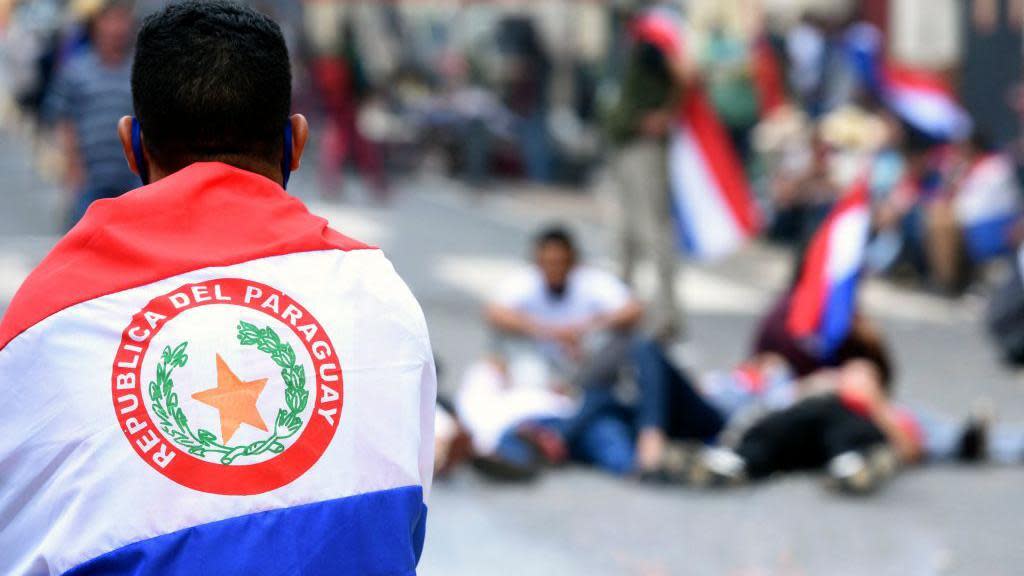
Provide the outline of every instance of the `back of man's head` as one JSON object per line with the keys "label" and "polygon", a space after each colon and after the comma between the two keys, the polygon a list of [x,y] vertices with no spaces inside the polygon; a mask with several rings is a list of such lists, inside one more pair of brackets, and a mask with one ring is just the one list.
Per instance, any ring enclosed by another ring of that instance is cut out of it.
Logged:
{"label": "back of man's head", "polygon": [[227,0],[188,0],[170,5],[146,19],[138,35],[132,78],[132,88],[135,113],[141,125],[146,148],[152,160],[170,174],[196,161],[221,161],[238,165],[279,165],[283,154],[283,136],[291,105],[291,75],[288,51],[280,29],[271,19],[238,2]]}

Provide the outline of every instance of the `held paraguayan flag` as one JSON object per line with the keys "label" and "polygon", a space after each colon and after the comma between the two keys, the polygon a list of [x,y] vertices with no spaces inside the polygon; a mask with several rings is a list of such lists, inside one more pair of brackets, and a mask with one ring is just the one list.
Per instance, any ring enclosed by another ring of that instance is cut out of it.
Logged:
{"label": "held paraguayan flag", "polygon": [[975,261],[982,262],[1014,251],[1012,236],[1013,229],[1024,214],[1019,188],[1010,159],[999,153],[992,153],[975,160],[961,183],[959,191],[954,198],[954,207],[958,220],[962,227],[963,240],[968,253]]}
{"label": "held paraguayan flag", "polygon": [[267,178],[218,163],[201,163],[114,200],[98,201],[25,282],[0,326],[0,574],[358,574],[413,575],[424,539],[427,494],[431,483],[435,373],[426,327],[419,305],[379,250],[338,234]]}
{"label": "held paraguayan flag", "polygon": [[701,91],[694,89],[684,95],[679,121],[669,143],[669,181],[680,237],[687,252],[699,259],[712,260],[729,255],[744,246],[760,229],[760,215],[751,193],[740,161],[725,130],[718,121],[713,108]]}
{"label": "held paraguayan flag", "polygon": [[869,183],[866,176],[857,180],[833,209],[811,240],[790,305],[786,326],[795,337],[809,339],[821,356],[827,358],[832,356],[848,335],[853,323],[856,306],[857,287],[861,276],[870,229]]}
{"label": "held paraguayan flag", "polygon": [[883,100],[899,117],[916,129],[939,141],[961,140],[969,136],[972,130],[973,124],[969,115],[959,104],[953,91],[942,78],[929,71],[911,69],[890,64],[883,67],[881,92]]}
{"label": "held paraguayan flag", "polygon": [[[700,260],[714,260],[735,252],[757,233],[760,226],[760,214],[752,195],[740,160],[725,129],[700,86],[690,86],[685,92],[679,109],[680,114],[669,141],[669,186],[679,239],[686,252]],[[634,22],[632,32],[636,38],[654,45],[667,55],[682,54],[685,47],[679,33],[680,26],[666,9],[655,9],[647,12]],[[763,101],[766,108],[777,105],[775,94],[769,94],[771,101]]]}
{"label": "held paraguayan flag", "polygon": [[939,74],[929,70],[914,68],[886,61],[883,48],[883,34],[876,26],[861,22],[853,26],[846,34],[844,41],[847,57],[859,75],[863,85],[905,123],[928,137],[941,142],[963,140],[969,136],[973,128],[973,123],[968,112],[960,104],[953,89]]}

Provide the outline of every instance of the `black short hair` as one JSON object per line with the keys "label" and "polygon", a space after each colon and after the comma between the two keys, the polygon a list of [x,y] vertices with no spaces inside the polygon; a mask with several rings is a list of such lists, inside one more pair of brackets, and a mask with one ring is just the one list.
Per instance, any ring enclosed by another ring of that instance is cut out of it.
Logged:
{"label": "black short hair", "polygon": [[158,165],[172,172],[196,161],[241,159],[279,164],[283,153],[284,128],[291,110],[291,74],[288,50],[279,26],[268,17],[238,2],[227,0],[189,0],[171,4],[145,19],[138,36],[132,75],[132,88],[135,114],[141,125],[147,150]]}
{"label": "black short hair", "polygon": [[896,374],[895,366],[890,353],[889,346],[880,333],[864,317],[857,317],[849,335],[836,352],[836,366],[852,360],[862,360],[873,364],[878,370],[882,388],[887,395],[891,395],[893,390],[893,384]]}
{"label": "black short hair", "polygon": [[550,244],[555,244],[564,248],[574,256],[576,256],[577,252],[575,241],[570,231],[562,225],[554,225],[543,229],[534,237],[534,248],[539,249],[547,246]]}

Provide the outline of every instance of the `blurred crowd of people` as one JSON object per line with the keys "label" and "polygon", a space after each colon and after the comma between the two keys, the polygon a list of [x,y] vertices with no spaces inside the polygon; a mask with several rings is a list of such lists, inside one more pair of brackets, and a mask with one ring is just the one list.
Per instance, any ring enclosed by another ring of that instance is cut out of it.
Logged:
{"label": "blurred crowd of people", "polygon": [[[597,31],[555,48],[542,21],[526,13],[485,4],[405,12],[392,3],[255,2],[281,20],[294,52],[298,107],[325,118],[317,137],[319,182],[325,196],[342,195],[342,169],[351,164],[377,199],[388,197],[389,175],[439,157],[450,174],[480,186],[495,177],[522,177],[535,182],[581,184],[602,181],[602,165],[610,165],[616,191],[628,194],[622,243],[627,280],[633,253],[657,254],[659,277],[668,278],[674,271],[675,234],[665,221],[672,214],[656,174],[667,174],[664,138],[675,127],[678,92],[695,86],[706,93],[739,156],[765,216],[763,232],[768,239],[798,247],[804,244],[868,157],[873,158],[871,178],[875,218],[870,260],[873,270],[916,279],[934,291],[961,294],[987,262],[1011,252],[1024,234],[1015,224],[1020,209],[1019,186],[1024,146],[1014,141],[995,141],[985,125],[953,136],[910,122],[878,93],[876,72],[865,65],[865,53],[885,54],[885,37],[854,10],[825,17],[811,13],[782,27],[756,11],[741,19],[725,8],[700,11],[700,18],[682,18],[686,48],[666,62],[656,46],[629,62],[631,3],[579,7],[578,17]],[[121,193],[136,184],[123,166],[116,137],[105,128],[116,115],[129,114],[130,40],[138,17],[160,2],[101,0],[4,2],[4,49],[8,91],[24,114],[39,121],[59,147],[62,180],[74,194],[67,216],[72,224],[91,200]],[[1001,219],[996,233],[972,227],[990,213]],[[1014,92],[995,97],[1018,101]],[[664,310],[675,311],[666,296]]]}
{"label": "blurred crowd of people", "polygon": [[[754,10],[737,20],[727,9],[697,18],[669,2],[587,3],[576,16],[605,40],[580,39],[572,48],[553,47],[540,22],[529,14],[474,2],[440,11],[399,9],[399,3],[254,1],[281,21],[295,56],[297,107],[324,119],[316,138],[318,180],[323,196],[342,196],[350,164],[374,199],[388,201],[394,175],[437,157],[450,175],[480,188],[495,178],[519,177],[541,184],[608,183],[621,201],[619,276],[586,266],[570,233],[555,227],[536,237],[532,271],[506,283],[484,317],[496,336],[490,354],[459,376],[459,392],[438,414],[438,464],[444,471],[468,456],[485,472],[504,478],[528,478],[569,459],[585,462],[617,475],[701,485],[735,484],[787,470],[822,468],[840,488],[862,493],[876,488],[901,465],[927,460],[1024,460],[1024,433],[1013,427],[992,425],[983,412],[946,418],[901,406],[893,400],[895,372],[889,347],[876,326],[858,312],[836,355],[816,355],[787,330],[785,318],[793,290],[785,292],[752,337],[751,356],[733,370],[698,376],[678,365],[671,350],[685,329],[674,283],[680,259],[669,180],[669,139],[678,128],[678,104],[694,90],[706,94],[763,215],[762,237],[801,253],[854,181],[866,177],[871,194],[871,238],[866,253],[867,271],[909,280],[941,294],[960,295],[995,268],[1012,271],[992,300],[989,321],[1008,360],[1024,363],[1024,283],[1014,258],[1023,240],[1024,141],[995,140],[957,105],[950,90],[948,108],[915,110],[881,85],[897,72],[885,69],[885,36],[855,9],[826,17],[813,13],[781,26]],[[35,121],[44,142],[55,142],[61,180],[69,192],[67,226],[74,225],[91,202],[136,188],[114,128],[119,117],[132,114],[130,45],[139,16],[158,2],[119,0],[0,1],[0,30],[8,91],[22,114]],[[676,13],[684,41],[637,39],[635,17],[652,9]],[[658,289],[651,303],[641,303],[632,287],[638,262],[655,260]],[[949,78],[935,71],[901,70],[898,77],[918,88],[941,91]],[[1015,101],[1015,92],[992,96]]]}
{"label": "blurred crowd of people", "polygon": [[950,416],[900,404],[895,398],[896,369],[891,349],[878,326],[859,312],[835,354],[822,356],[790,331],[787,320],[794,289],[786,290],[759,323],[751,339],[750,356],[731,369],[698,374],[676,361],[672,343],[650,330],[644,321],[646,308],[627,285],[611,273],[586,265],[570,232],[558,226],[541,231],[533,241],[533,264],[519,276],[500,282],[502,288],[485,308],[484,319],[494,335],[487,355],[462,374],[456,394],[437,408],[437,470],[443,474],[469,459],[480,472],[500,480],[527,480],[568,461],[590,465],[611,474],[659,483],[728,487],[791,471],[824,470],[830,487],[860,495],[879,489],[900,467],[928,462],[1024,464],[1024,426],[994,422],[983,403],[966,414]]}
{"label": "blurred crowd of people", "polygon": [[[878,327],[854,307],[835,350],[828,354],[794,332],[790,318],[809,246],[855,186],[868,190],[869,242],[857,271],[911,278],[924,288],[946,295],[960,295],[991,267],[1013,272],[995,298],[989,320],[1009,331],[1019,323],[1020,270],[1015,258],[1021,243],[1021,164],[1012,141],[998,145],[969,117],[942,76],[934,71],[901,69],[885,61],[882,32],[853,13],[828,21],[809,15],[780,35],[760,27],[745,36],[714,19],[703,44],[660,28],[672,19],[644,19],[644,14],[673,7],[646,2],[634,12],[624,66],[603,119],[610,164],[610,185],[620,200],[621,277],[585,266],[569,232],[555,227],[536,237],[532,270],[510,281],[486,309],[485,319],[496,337],[491,354],[466,372],[450,409],[441,409],[440,466],[473,454],[479,470],[501,478],[528,478],[570,459],[619,475],[700,486],[734,485],[793,470],[824,469],[830,486],[853,493],[873,492],[902,466],[928,461],[1024,462],[1024,427],[993,424],[982,402],[968,414],[949,417],[902,405],[894,397],[896,374],[890,348]],[[691,375],[670,353],[682,324],[675,293],[678,206],[669,190],[674,132],[696,128],[679,125],[679,105],[696,92],[706,94],[758,199],[766,239],[792,247],[797,257],[793,281],[753,334],[750,357],[731,372]],[[649,306],[641,304],[630,287],[638,259],[654,259],[658,284]],[[1008,359],[1019,358],[1015,339],[996,334]],[[472,449],[452,452],[446,443],[468,439]]]}

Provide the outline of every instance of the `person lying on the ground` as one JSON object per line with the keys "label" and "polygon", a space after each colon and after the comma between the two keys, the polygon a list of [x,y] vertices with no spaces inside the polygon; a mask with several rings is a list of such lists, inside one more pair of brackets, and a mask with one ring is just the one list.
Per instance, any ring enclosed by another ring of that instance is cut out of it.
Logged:
{"label": "person lying on the ground", "polygon": [[[884,403],[861,403],[880,410],[863,410],[877,418],[876,426],[880,427],[905,461],[949,461],[974,462],[989,459],[998,462],[1019,462],[1024,456],[1024,430],[1008,425],[992,426],[985,414],[971,414],[965,422],[931,413],[918,408],[898,407],[888,401],[893,370],[888,346],[879,332],[866,317],[857,316],[846,340],[832,358],[821,358],[811,353],[784,328],[789,297],[784,296],[761,323],[751,358],[731,373],[713,373],[700,380],[699,397],[715,408],[728,423],[718,441],[720,445],[735,446],[750,427],[772,413],[786,410],[809,396],[837,391],[836,368],[865,359],[878,369],[886,398]],[[917,430],[908,439],[906,430]],[[852,397],[847,389],[847,400]]]}
{"label": "person lying on the ground", "polygon": [[888,401],[883,372],[878,364],[867,359],[854,359],[835,370],[829,370],[815,376],[823,390],[809,394],[788,408],[767,415],[745,431],[735,448],[718,448],[703,452],[686,472],[688,481],[698,484],[733,484],[762,479],[777,473],[801,470],[826,470],[832,485],[847,491],[862,493],[875,489],[896,470],[897,464],[909,464],[918,460],[922,453],[921,434],[914,419]]}
{"label": "person lying on the ground", "polygon": [[[548,373],[535,385],[563,391],[578,398],[579,406],[573,417],[552,419],[543,413],[532,419],[521,415],[517,423],[556,431],[570,457],[620,475],[654,473],[661,464],[668,437],[693,438],[713,438],[721,428],[721,419],[711,410],[689,415],[681,412],[696,404],[678,401],[680,394],[692,393],[692,386],[682,386],[658,346],[635,333],[644,309],[620,280],[606,272],[580,265],[574,242],[565,230],[552,229],[539,234],[534,247],[535,266],[522,277],[506,285],[485,315],[500,337],[501,355],[515,365],[519,358],[530,358]],[[623,370],[636,368],[636,402],[623,402],[620,398]],[[468,423],[475,419],[468,407],[464,412],[459,408]],[[513,441],[523,440],[523,433],[500,437]],[[498,395],[490,399],[500,404]],[[509,429],[520,429],[507,422]]]}
{"label": "person lying on the ground", "polygon": [[445,478],[469,458],[472,454],[472,443],[469,435],[448,404],[439,398],[435,409],[434,426],[435,432],[434,455],[434,480]]}
{"label": "person lying on the ground", "polygon": [[[863,315],[856,315],[849,336],[832,358],[821,358],[810,351],[786,329],[789,294],[782,297],[762,322],[754,343],[752,357],[734,373],[703,380],[703,392],[730,422],[727,433],[733,430],[738,419],[747,419],[767,411],[785,407],[807,393],[821,388],[822,379],[809,377],[855,358],[868,357],[881,367],[886,384],[894,380],[890,348],[876,325]],[[916,422],[922,436],[922,462],[968,462],[991,461],[999,463],[1016,463],[1024,460],[1024,427],[1008,423],[996,424],[980,400],[966,417],[956,418],[938,414],[918,406],[901,406]],[[825,378],[825,389],[830,386]],[[887,387],[887,396],[893,396]]]}
{"label": "person lying on the ground", "polygon": [[[706,450],[696,456],[685,452],[675,455],[670,476],[692,484],[730,484],[763,478],[782,471],[826,469],[830,484],[844,491],[863,493],[877,488],[900,467],[927,461],[975,462],[989,459],[999,462],[1021,462],[1024,457],[1024,431],[1008,425],[992,427],[982,415],[971,415],[966,425],[894,403],[891,398],[892,371],[884,343],[863,318],[842,348],[842,364],[837,368],[823,366],[798,381],[769,384],[744,395],[735,391],[722,395],[731,385],[720,380],[718,389],[701,397],[719,409],[731,421],[717,448]],[[736,389],[753,378],[748,372],[734,379]],[[744,409],[754,416],[753,423],[743,417]]]}
{"label": "person lying on the ground", "polygon": [[759,325],[749,358],[731,372],[711,372],[700,379],[700,393],[729,423],[726,434],[767,413],[787,408],[814,391],[832,389],[831,380],[823,375],[853,359],[868,358],[879,366],[888,382],[892,364],[887,344],[871,323],[863,316],[855,317],[851,331],[832,356],[824,357],[815,353],[789,332],[786,323],[791,295],[786,293],[771,309]]}
{"label": "person lying on the ground", "polygon": [[471,438],[475,467],[486,475],[503,480],[520,480],[533,478],[544,466],[557,464],[565,460],[565,446],[560,435],[555,431],[561,421],[568,420],[578,409],[578,402],[563,389],[555,386],[546,365],[527,355],[520,355],[510,362],[498,353],[472,364],[464,375],[455,398],[455,412]]}
{"label": "person lying on the ground", "polygon": [[[876,380],[877,368],[867,360],[852,359],[841,369],[824,369],[806,378],[807,383],[791,385],[798,392],[789,406],[767,402],[755,392],[747,398],[748,406],[760,405],[760,409],[732,416],[727,431],[719,439],[719,446],[734,449],[676,450],[671,459],[669,478],[686,483],[704,484],[714,481],[726,484],[761,478],[776,472],[798,469],[826,468],[832,485],[849,491],[862,492],[875,488],[895,471],[895,464],[907,465],[935,461],[1020,463],[1024,458],[1024,430],[1011,426],[990,426],[986,420],[973,415],[965,425],[954,420],[899,406],[890,401]],[[713,396],[703,396],[706,400],[720,407]],[[744,418],[744,414],[755,417],[752,422]]]}

